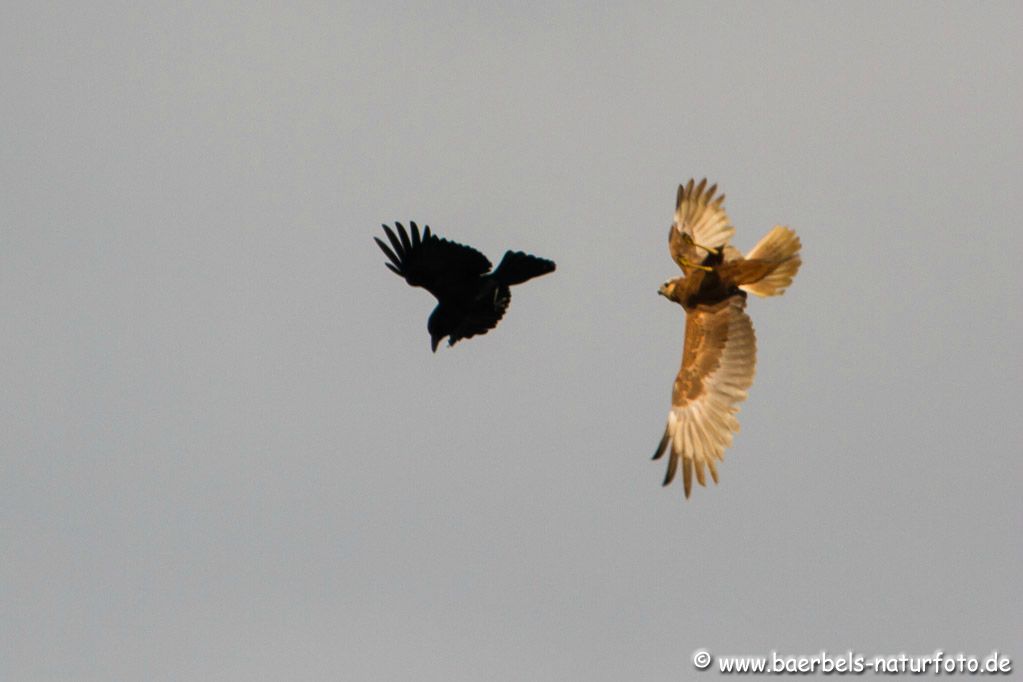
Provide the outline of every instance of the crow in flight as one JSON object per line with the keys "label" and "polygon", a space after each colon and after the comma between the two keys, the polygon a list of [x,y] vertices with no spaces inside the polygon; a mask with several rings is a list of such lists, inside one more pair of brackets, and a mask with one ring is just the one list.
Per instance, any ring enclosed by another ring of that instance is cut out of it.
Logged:
{"label": "crow in flight", "polygon": [[447,335],[449,347],[462,339],[485,333],[497,325],[508,307],[511,296],[509,287],[555,270],[555,262],[518,252],[507,251],[497,269],[490,273],[491,264],[485,256],[474,249],[436,236],[425,225],[421,236],[416,222],[410,222],[411,236],[400,223],[396,223],[397,234],[383,224],[391,249],[379,238],[373,237],[390,261],[384,265],[406,280],[409,285],[423,287],[439,300],[428,320],[428,328],[434,353],[442,339]]}
{"label": "crow in flight", "polygon": [[783,294],[801,265],[799,237],[789,228],[775,225],[745,257],[728,242],[735,230],[723,208],[724,195],[715,197],[716,185],[707,188],[705,179],[696,185],[693,180],[678,188],[675,220],[669,231],[669,251],[685,275],[663,283],[658,293],[681,305],[686,313],[684,348],[681,367],[675,380],[667,426],[653,459],[670,454],[664,486],[672,482],[681,459],[685,496],[689,498],[694,470],[700,486],[705,485],[704,465],[717,483],[715,460],[721,460],[739,426],[736,416],[738,406],[746,397],[754,376],[756,343],[752,323],[744,311],[748,292],[763,297]]}

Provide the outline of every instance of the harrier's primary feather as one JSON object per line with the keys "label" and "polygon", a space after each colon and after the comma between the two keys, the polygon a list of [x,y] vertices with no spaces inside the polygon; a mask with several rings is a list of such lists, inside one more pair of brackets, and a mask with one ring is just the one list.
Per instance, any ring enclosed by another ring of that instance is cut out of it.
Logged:
{"label": "harrier's primary feather", "polygon": [[679,187],[675,220],[669,233],[669,252],[683,270],[684,276],[665,282],[658,292],[682,306],[687,314],[682,364],[674,383],[667,426],[653,458],[670,453],[664,486],[673,480],[681,464],[686,498],[690,495],[694,472],[697,482],[705,486],[705,468],[716,484],[718,478],[716,465],[740,428],[736,415],[754,379],[756,340],[751,320],[745,313],[747,292],[762,296],[780,295],[791,282],[800,265],[800,241],[791,229],[776,226],[746,257],[728,243],[734,231],[723,208],[723,196],[714,197],[716,186],[706,189],[706,179],[697,184],[691,179],[687,185]]}
{"label": "harrier's primary feather", "polygon": [[707,254],[709,249],[719,248],[728,242],[735,231],[723,206],[724,194],[715,196],[717,185],[707,186],[706,178],[697,185],[692,179],[685,185],[680,185],[677,194],[675,218],[669,232],[669,250],[674,260],[684,269],[691,263],[700,263]]}
{"label": "harrier's primary feather", "polygon": [[427,321],[433,351],[444,337],[448,337],[449,346],[462,339],[486,333],[501,320],[510,302],[510,287],[555,270],[555,262],[519,252],[507,251],[496,270],[490,273],[491,263],[484,255],[470,247],[437,237],[425,225],[421,235],[416,222],[411,222],[409,232],[398,222],[395,230],[383,225],[390,246],[377,237],[373,238],[389,260],[385,265],[411,285],[424,288],[437,298],[438,304]]}

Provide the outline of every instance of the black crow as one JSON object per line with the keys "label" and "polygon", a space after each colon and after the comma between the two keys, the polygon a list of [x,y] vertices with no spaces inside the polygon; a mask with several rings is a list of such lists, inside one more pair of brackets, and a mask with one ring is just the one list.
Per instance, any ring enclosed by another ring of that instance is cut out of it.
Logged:
{"label": "black crow", "polygon": [[490,273],[491,263],[484,255],[472,248],[435,236],[426,225],[421,235],[415,222],[410,222],[411,236],[400,223],[396,223],[397,235],[387,225],[383,225],[391,247],[378,238],[373,238],[391,262],[385,265],[413,286],[423,287],[437,298],[438,303],[427,321],[433,352],[446,335],[450,346],[462,339],[485,333],[498,324],[508,306],[511,296],[509,287],[555,270],[555,262],[518,252],[507,251],[497,269]]}

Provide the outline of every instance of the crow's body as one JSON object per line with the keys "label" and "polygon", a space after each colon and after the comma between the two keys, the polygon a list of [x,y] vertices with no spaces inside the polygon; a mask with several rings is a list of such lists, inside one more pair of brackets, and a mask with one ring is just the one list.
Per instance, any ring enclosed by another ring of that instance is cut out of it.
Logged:
{"label": "crow's body", "polygon": [[427,321],[433,350],[446,335],[450,346],[462,339],[485,333],[496,326],[505,313],[511,298],[510,287],[555,270],[554,262],[519,252],[507,251],[497,269],[490,273],[491,264],[485,256],[472,248],[437,237],[425,225],[421,236],[417,224],[412,221],[410,234],[400,223],[396,223],[397,235],[387,225],[383,226],[391,247],[378,238],[374,239],[391,262],[385,265],[413,286],[426,288],[439,302]]}

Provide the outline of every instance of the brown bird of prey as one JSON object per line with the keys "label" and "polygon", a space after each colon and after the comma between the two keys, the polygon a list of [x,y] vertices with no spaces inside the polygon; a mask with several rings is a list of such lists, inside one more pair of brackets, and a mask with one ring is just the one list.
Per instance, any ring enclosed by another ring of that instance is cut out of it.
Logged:
{"label": "brown bird of prey", "polygon": [[484,255],[472,248],[437,237],[425,225],[421,236],[416,222],[410,222],[410,235],[400,223],[396,223],[397,234],[383,224],[391,249],[380,238],[373,238],[391,262],[384,265],[403,278],[409,285],[426,288],[439,302],[427,321],[433,352],[446,335],[449,347],[462,339],[486,333],[501,320],[510,302],[510,287],[555,270],[555,262],[519,252],[507,251],[497,269],[490,273],[491,263]]}
{"label": "brown bird of prey", "polygon": [[736,415],[754,379],[756,341],[751,321],[744,311],[748,292],[763,297],[781,295],[799,270],[801,243],[793,230],[776,225],[745,257],[728,243],[735,231],[723,207],[724,195],[715,196],[716,184],[708,187],[705,179],[678,187],[675,219],[669,231],[669,252],[685,275],[663,283],[658,293],[682,306],[686,313],[685,338],[681,367],[674,382],[669,420],[653,460],[670,453],[664,486],[672,482],[681,461],[686,498],[690,495],[694,468],[699,485],[705,486],[705,466],[717,484],[716,460],[721,460],[739,426]]}

